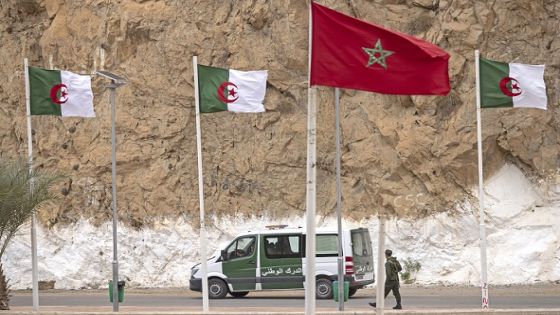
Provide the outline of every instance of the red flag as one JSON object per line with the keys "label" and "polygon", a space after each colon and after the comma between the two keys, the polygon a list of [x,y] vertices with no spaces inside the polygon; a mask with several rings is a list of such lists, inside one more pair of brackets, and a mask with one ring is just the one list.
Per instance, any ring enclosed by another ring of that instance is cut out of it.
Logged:
{"label": "red flag", "polygon": [[321,85],[369,91],[387,94],[414,95],[446,95],[450,89],[448,71],[448,64],[449,54],[442,49],[430,43],[405,34],[383,28],[351,17],[312,2],[312,43],[310,85]]}

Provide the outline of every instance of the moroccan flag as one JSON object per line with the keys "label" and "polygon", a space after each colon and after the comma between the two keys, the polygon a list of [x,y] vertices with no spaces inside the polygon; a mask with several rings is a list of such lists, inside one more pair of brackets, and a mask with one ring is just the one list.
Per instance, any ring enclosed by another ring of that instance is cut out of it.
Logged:
{"label": "moroccan flag", "polygon": [[351,17],[312,2],[312,41],[310,85],[321,85],[369,91],[387,94],[414,95],[446,95],[450,90],[448,71],[449,53],[430,43],[405,34],[383,28]]}
{"label": "moroccan flag", "polygon": [[544,65],[532,65],[513,63],[503,63],[481,58],[479,59],[480,74],[480,85],[481,107],[485,108],[504,107],[522,107],[537,108],[547,110],[547,101],[546,88],[544,80]]}
{"label": "moroccan flag", "polygon": [[267,71],[242,71],[218,68],[202,65],[198,65],[198,76],[199,92],[200,112],[206,113],[222,111],[243,112],[265,112],[263,102],[266,90]]}
{"label": "moroccan flag", "polygon": [[68,71],[50,70],[33,67],[28,67],[29,73],[30,103],[31,115],[49,115],[64,116],[87,117],[95,117],[95,113],[93,107],[93,93],[91,87],[91,80],[90,76],[76,74]]}

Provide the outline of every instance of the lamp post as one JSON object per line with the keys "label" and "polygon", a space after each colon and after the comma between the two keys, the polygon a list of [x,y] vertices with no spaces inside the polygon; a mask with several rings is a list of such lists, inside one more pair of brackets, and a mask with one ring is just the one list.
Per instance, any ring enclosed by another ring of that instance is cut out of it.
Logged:
{"label": "lamp post", "polygon": [[106,71],[98,71],[95,73],[111,80],[111,83],[107,86],[110,90],[111,116],[111,132],[112,154],[112,199],[113,233],[113,260],[112,264],[113,276],[112,284],[113,312],[118,312],[119,308],[118,293],[118,265],[117,242],[117,225],[118,221],[117,208],[116,179],[116,147],[115,124],[116,113],[115,108],[116,89],[126,84],[126,79]]}

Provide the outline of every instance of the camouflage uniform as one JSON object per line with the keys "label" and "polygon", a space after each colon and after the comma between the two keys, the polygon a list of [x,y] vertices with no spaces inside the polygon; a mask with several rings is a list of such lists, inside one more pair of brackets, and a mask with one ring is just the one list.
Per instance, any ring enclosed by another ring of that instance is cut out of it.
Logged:
{"label": "camouflage uniform", "polygon": [[400,285],[399,280],[398,272],[402,271],[402,268],[396,257],[387,257],[387,260],[385,264],[386,276],[384,297],[386,298],[391,290],[393,293],[397,303],[396,307],[401,308],[401,298],[399,290]]}

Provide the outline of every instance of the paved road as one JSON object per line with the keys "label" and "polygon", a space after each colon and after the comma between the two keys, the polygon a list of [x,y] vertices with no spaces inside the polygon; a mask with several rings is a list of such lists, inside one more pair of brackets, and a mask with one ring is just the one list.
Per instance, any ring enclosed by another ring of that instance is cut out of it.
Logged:
{"label": "paved road", "polygon": [[[267,308],[277,310],[291,310],[305,307],[303,291],[285,292],[250,293],[246,298],[228,298],[221,300],[210,300],[210,307],[226,310],[230,308]],[[129,292],[125,294],[125,300],[122,306],[138,308],[145,307],[189,308],[190,309],[200,307],[202,303],[200,295],[186,291],[165,293],[160,292],[152,293]],[[407,294],[403,291],[403,307],[410,309],[457,309],[476,308],[480,307],[480,298],[476,290],[472,292],[450,295],[449,293],[441,295]],[[40,293],[40,305],[44,307],[110,307],[108,295],[101,292],[89,292],[85,291],[69,292]],[[505,293],[490,298],[491,307],[503,309],[560,308],[560,296],[553,294],[518,294],[510,295]],[[375,290],[362,290],[346,304],[347,309],[369,309],[367,302],[371,301]],[[10,305],[18,309],[32,306],[32,298],[30,292],[17,292],[12,296]],[[337,310],[338,304],[331,300],[317,300],[317,308]],[[386,301],[386,307],[391,308],[394,304],[394,297],[389,296]]]}

